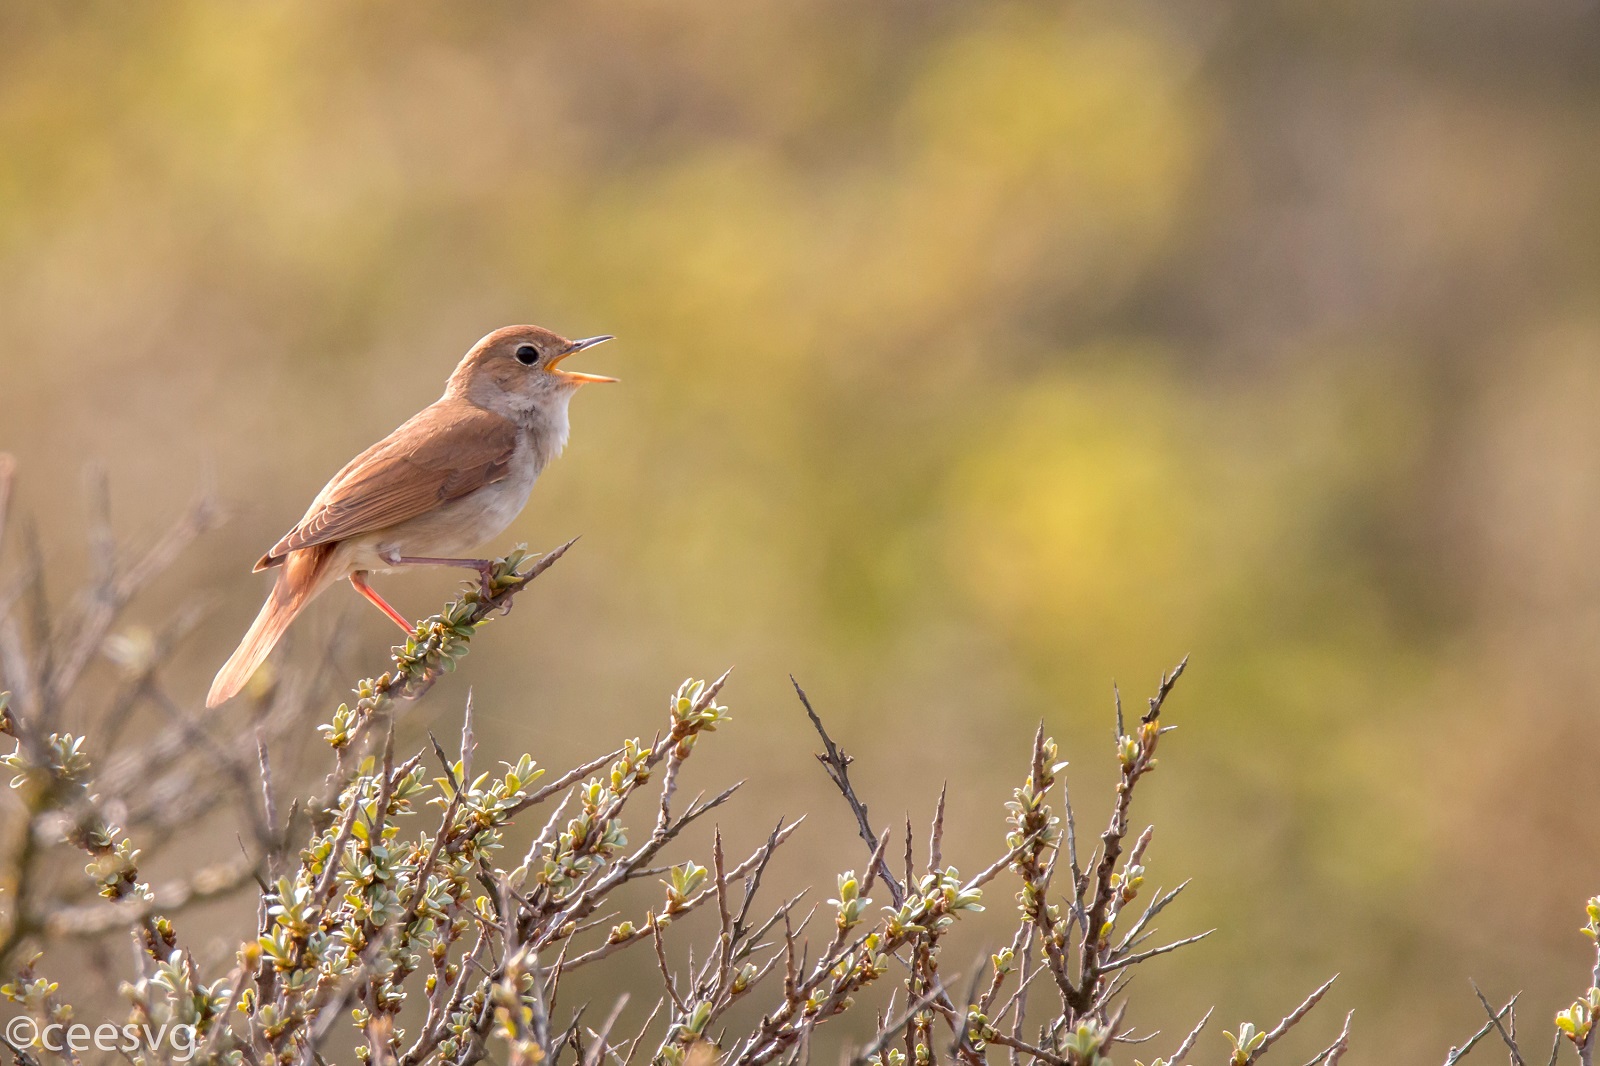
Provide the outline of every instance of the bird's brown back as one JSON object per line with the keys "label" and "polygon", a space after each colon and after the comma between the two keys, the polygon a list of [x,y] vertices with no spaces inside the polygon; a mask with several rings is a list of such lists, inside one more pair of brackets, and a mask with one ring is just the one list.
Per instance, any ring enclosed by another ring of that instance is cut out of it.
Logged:
{"label": "bird's brown back", "polygon": [[290,551],[342,540],[394,526],[505,477],[519,438],[514,422],[448,393],[351,461],[320,492],[303,518],[256,564],[256,571],[278,565]]}

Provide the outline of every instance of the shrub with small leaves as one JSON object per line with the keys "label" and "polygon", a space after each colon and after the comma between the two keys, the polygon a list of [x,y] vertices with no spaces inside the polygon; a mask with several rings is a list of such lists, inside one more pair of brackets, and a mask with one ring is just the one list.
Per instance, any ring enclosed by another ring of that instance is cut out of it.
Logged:
{"label": "shrub with small leaves", "polygon": [[[796,686],[825,750],[818,757],[866,842],[842,841],[830,919],[811,925],[798,886],[768,886],[771,859],[801,824],[784,822],[731,858],[719,828],[708,851],[686,854],[684,831],[733,799],[738,785],[683,801],[679,785],[698,746],[733,720],[720,699],[727,677],[682,682],[649,741],[633,736],[567,770],[546,770],[530,752],[490,766],[479,757],[469,697],[458,743],[401,751],[395,722],[465,657],[484,626],[568,549],[535,559],[519,549],[411,633],[385,673],[362,680],[330,716],[314,702],[325,681],[263,675],[248,729],[222,729],[168,689],[161,674],[187,615],[165,628],[112,629],[131,595],[216,519],[204,500],[124,576],[111,558],[73,623],[42,627],[30,648],[11,641],[0,663],[33,662],[0,697],[0,731],[16,742],[4,759],[21,819],[0,935],[1,994],[43,1025],[76,1021],[70,988],[46,970],[62,940],[111,942],[131,934],[138,956],[120,985],[129,1025],[187,1026],[197,1040],[192,1061],[257,1066],[354,1060],[389,1066],[470,1066],[491,1057],[514,1064],[748,1066],[795,1062],[811,1049],[819,1027],[849,1013],[877,1015],[853,1061],[878,1066],[1110,1066],[1132,1042],[1128,977],[1139,966],[1200,941],[1207,933],[1158,940],[1156,925],[1184,888],[1151,890],[1153,828],[1134,831],[1131,806],[1169,730],[1162,711],[1183,667],[1162,678],[1142,717],[1128,724],[1116,707],[1115,792],[1086,864],[1056,742],[1039,728],[1006,808],[1004,835],[977,874],[966,878],[943,855],[945,796],[934,809],[923,862],[891,827],[876,825],[848,775],[851,762]],[[659,969],[660,1002],[631,1034],[567,1004],[562,981],[627,951]],[[130,703],[158,708],[171,725],[145,744],[95,759],[95,738],[114,734],[118,720],[79,720],[74,701],[85,666],[102,648],[128,685]],[[230,803],[240,813],[240,856],[196,867],[177,885],[153,891],[142,875],[139,843],[214,824]],[[238,892],[256,892],[259,906],[221,959],[197,954],[178,934],[183,907]],[[946,935],[959,922],[987,922],[996,947],[960,999],[943,968]],[[1244,1023],[1210,1059],[1251,1066],[1328,992],[1325,983],[1269,1031]],[[1589,1062],[1600,988],[1590,988],[1555,1017],[1556,1031]],[[275,780],[273,762],[321,734],[315,788]],[[1510,1004],[1447,1061],[1452,1065],[1490,1031],[1515,1042]],[[1206,1028],[1205,1018],[1168,1054],[1148,1066],[1182,1066]],[[1349,1038],[1349,1020],[1313,1063],[1337,1066]],[[1589,901],[1585,932],[1600,953],[1600,897]],[[173,1049],[146,1047],[131,1056],[138,1066],[173,1060]],[[24,1066],[53,1056],[37,1044],[12,1050]],[[708,930],[680,921],[702,909],[715,915]],[[518,824],[529,827],[527,848],[506,849]],[[625,887],[655,882],[662,891],[641,898]],[[1017,907],[984,908],[1014,892]]]}

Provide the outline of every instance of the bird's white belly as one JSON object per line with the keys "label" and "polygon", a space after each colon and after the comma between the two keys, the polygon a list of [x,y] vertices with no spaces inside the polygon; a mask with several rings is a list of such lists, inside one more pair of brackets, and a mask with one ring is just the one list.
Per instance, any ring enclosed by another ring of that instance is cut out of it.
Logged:
{"label": "bird's white belly", "polygon": [[353,569],[391,570],[393,557],[473,558],[483,545],[505,531],[525,507],[538,474],[530,455],[527,462],[514,461],[509,476],[402,523],[347,543],[354,549]]}

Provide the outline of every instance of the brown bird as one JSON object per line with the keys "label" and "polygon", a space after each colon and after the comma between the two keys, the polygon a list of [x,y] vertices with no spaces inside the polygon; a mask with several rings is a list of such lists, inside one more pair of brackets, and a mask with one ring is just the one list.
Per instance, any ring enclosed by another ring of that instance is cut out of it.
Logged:
{"label": "brown bird", "polygon": [[487,580],[494,566],[490,560],[462,557],[505,530],[523,508],[542,469],[560,453],[569,437],[568,402],[582,384],[617,379],[557,369],[568,356],[612,338],[606,335],[571,341],[537,326],[519,325],[498,329],[475,344],[451,375],[441,397],[349,463],[321,490],[300,522],[255,564],[255,571],[279,567],[275,587],[235,652],[218,672],[206,700],[208,709],[219,705],[240,691],[305,605],[330,585],[344,578],[409,635],[414,627],[367,583],[366,575],[412,565],[445,565],[475,568]]}

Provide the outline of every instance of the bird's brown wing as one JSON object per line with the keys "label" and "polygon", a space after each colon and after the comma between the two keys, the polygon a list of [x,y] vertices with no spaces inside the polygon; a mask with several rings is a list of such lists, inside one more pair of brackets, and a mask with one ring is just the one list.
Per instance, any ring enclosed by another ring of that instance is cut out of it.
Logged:
{"label": "bird's brown wing", "polygon": [[351,462],[332,479],[313,502],[303,519],[257,563],[257,571],[278,564],[289,551],[350,538],[399,524],[505,477],[519,438],[516,427],[509,419],[452,397],[431,405]]}

